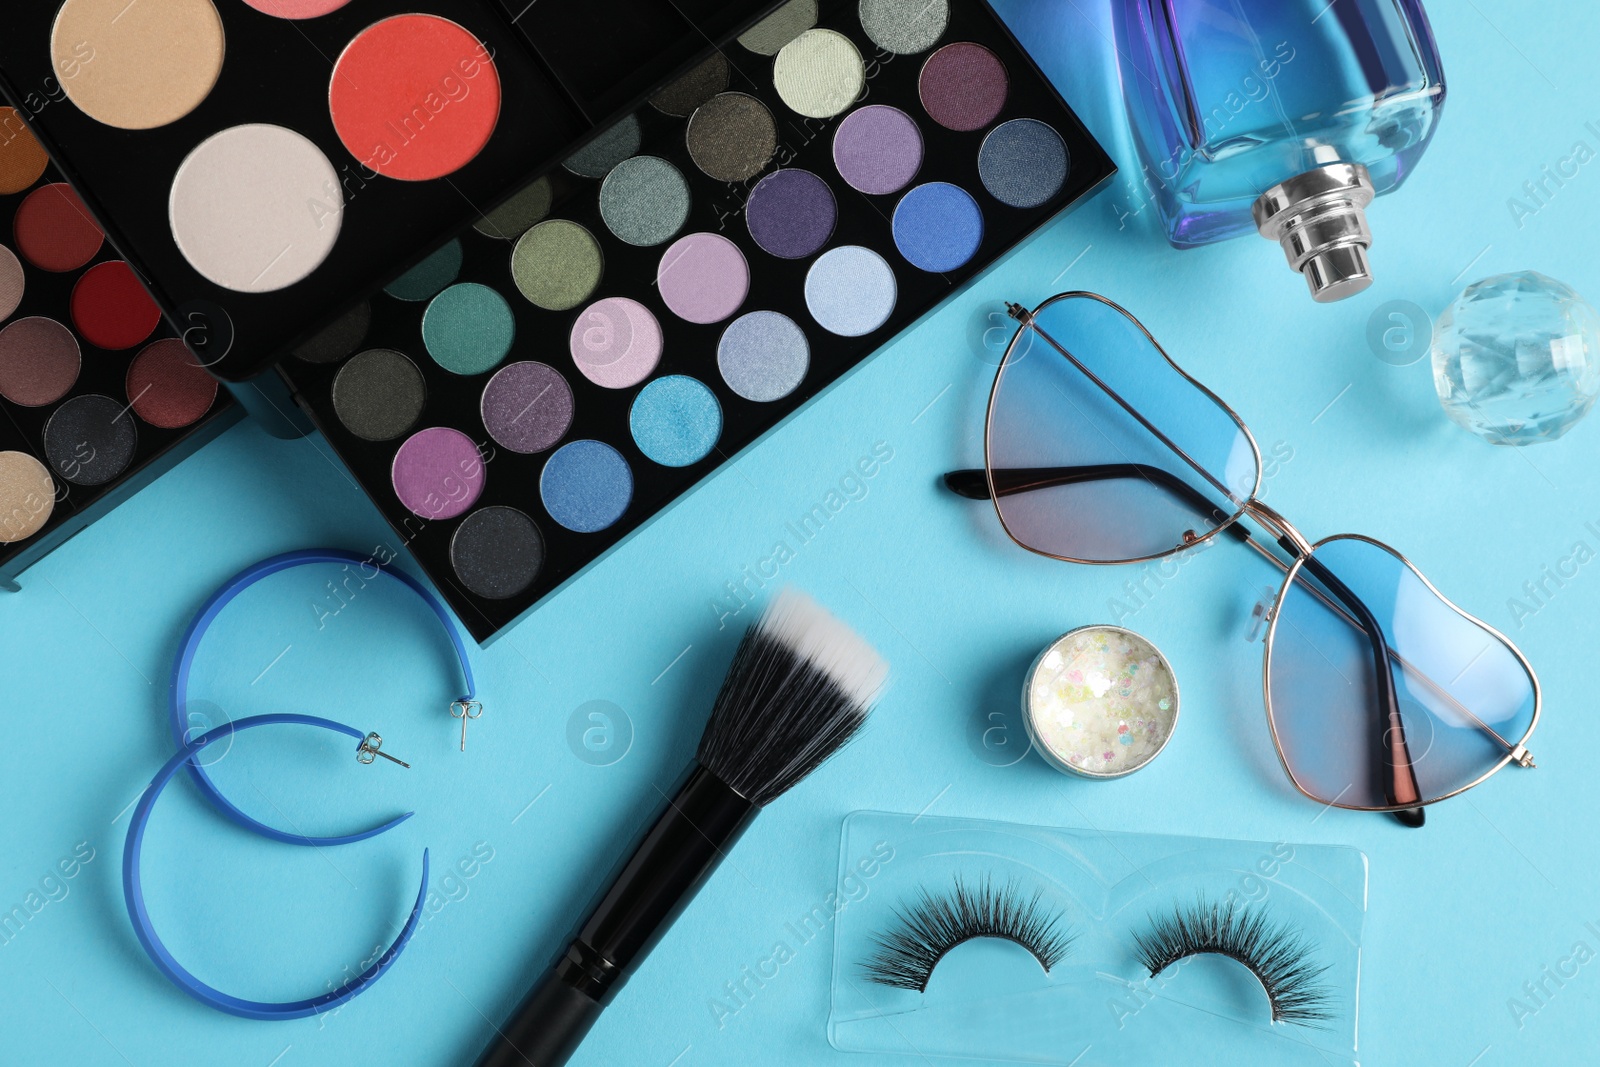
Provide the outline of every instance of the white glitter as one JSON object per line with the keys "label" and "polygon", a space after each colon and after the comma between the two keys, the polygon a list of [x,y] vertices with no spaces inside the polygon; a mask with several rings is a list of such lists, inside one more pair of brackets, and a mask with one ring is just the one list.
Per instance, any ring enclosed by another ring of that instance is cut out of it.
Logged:
{"label": "white glitter", "polygon": [[1116,777],[1137,770],[1159,753],[1171,736],[1178,714],[1177,685],[1169,664],[1155,647],[1138,635],[1115,627],[1085,627],[1058,638],[1037,660],[1024,687],[1024,718],[1033,743],[1050,762],[1065,770],[1096,777]]}

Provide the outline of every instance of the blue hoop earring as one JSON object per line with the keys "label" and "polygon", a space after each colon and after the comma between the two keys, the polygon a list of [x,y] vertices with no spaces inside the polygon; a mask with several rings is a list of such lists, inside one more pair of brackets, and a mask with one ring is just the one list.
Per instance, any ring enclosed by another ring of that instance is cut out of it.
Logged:
{"label": "blue hoop earring", "polygon": [[[388,574],[414,591],[426,602],[439,619],[454,647],[465,684],[465,695],[451,703],[451,716],[463,718],[463,749],[466,718],[481,715],[481,705],[475,700],[475,684],[465,645],[445,606],[423,585],[401,569],[390,569],[375,559],[339,549],[312,549],[289,552],[258,562],[235,575],[207,600],[185,631],[175,663],[169,694],[169,720],[175,742],[182,747],[191,741],[185,719],[188,689],[193,663],[203,636],[226,605],[252,584],[286,569],[321,563],[349,563],[377,568],[376,573]],[[285,843],[323,847],[354,843],[383,833],[402,822],[404,817],[364,831],[342,836],[314,837],[289,833],[263,823],[238,808],[220,792],[202,764],[192,760],[187,767],[198,789],[220,812],[238,824],[268,838]]]}
{"label": "blue hoop earring", "polygon": [[[219,725],[184,745],[157,773],[137,803],[126,838],[122,870],[125,901],[138,940],[161,972],[184,992],[215,1009],[234,1015],[255,1020],[286,1020],[302,1018],[328,1011],[360,994],[387,971],[416,931],[425,897],[429,873],[429,852],[424,850],[421,882],[415,904],[400,934],[375,963],[337,989],[310,999],[279,1003],[251,1001],[232,996],[207,985],[181,966],[156,934],[147,910],[141,884],[141,853],[146,828],[156,800],[181,766],[196,766],[192,758],[208,744],[239,731],[272,724],[294,724],[321,728],[358,738],[357,759],[367,764],[379,753],[371,735],[331,720],[296,714],[266,714]],[[234,815],[231,804],[223,806],[222,813],[242,828],[260,832],[255,820]],[[352,840],[383,832],[412,816],[409,812],[380,828]],[[309,843],[319,839],[290,837],[274,832],[268,835],[295,843]]]}

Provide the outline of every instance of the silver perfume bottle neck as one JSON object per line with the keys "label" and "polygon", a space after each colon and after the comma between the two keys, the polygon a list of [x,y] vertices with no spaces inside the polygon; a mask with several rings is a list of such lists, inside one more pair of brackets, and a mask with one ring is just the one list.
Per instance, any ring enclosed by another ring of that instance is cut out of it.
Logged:
{"label": "silver perfume bottle neck", "polygon": [[1315,168],[1267,189],[1255,202],[1251,211],[1262,237],[1279,242],[1291,267],[1305,276],[1313,299],[1323,303],[1338,301],[1367,289],[1373,281],[1367,250],[1373,240],[1364,213],[1376,194],[1367,168],[1361,164],[1335,163]]}

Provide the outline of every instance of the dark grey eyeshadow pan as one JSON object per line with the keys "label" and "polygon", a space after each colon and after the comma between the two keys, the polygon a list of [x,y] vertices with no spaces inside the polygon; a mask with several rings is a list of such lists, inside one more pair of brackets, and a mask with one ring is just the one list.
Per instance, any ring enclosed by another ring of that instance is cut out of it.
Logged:
{"label": "dark grey eyeshadow pan", "polygon": [[544,540],[535,522],[519,509],[503,506],[490,506],[475,511],[462,522],[453,535],[450,548],[451,562],[457,576],[470,592],[487,599],[506,599],[517,595],[533,583],[542,568],[545,557]]}
{"label": "dark grey eyeshadow pan", "polygon": [[372,349],[352,357],[339,371],[332,386],[332,403],[340,422],[354,435],[368,441],[390,441],[410,429],[420,415],[426,402],[426,388],[422,373],[406,355],[390,349]]}
{"label": "dark grey eyeshadow pan", "polygon": [[127,469],[136,452],[138,439],[134,416],[129,407],[101,394],[86,394],[67,401],[52,414],[44,429],[43,440],[47,459],[57,474],[69,482],[84,486],[98,486],[112,481]]}

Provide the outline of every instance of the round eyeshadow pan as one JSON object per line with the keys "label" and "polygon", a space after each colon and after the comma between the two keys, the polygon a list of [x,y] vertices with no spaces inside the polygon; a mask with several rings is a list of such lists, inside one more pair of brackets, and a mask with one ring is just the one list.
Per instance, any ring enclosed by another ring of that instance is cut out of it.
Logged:
{"label": "round eyeshadow pan", "polygon": [[36,189],[25,198],[17,210],[14,222],[14,233],[18,250],[28,263],[45,271],[61,273],[77,270],[91,261],[103,246],[105,236],[74,189],[64,183],[54,183]]}
{"label": "round eyeshadow pan", "polygon": [[1060,191],[1069,173],[1070,159],[1066,145],[1057,131],[1045,123],[1034,119],[1022,118],[1003,122],[986,136],[979,152],[979,173],[985,188],[1000,202],[1014,208],[1033,208],[1044,204]]}
{"label": "round eyeshadow pan", "polygon": [[0,451],[0,544],[11,544],[30,538],[44,528],[53,512],[55,504],[55,486],[48,469],[34,457],[19,451]]}
{"label": "round eyeshadow pan", "polygon": [[81,371],[81,353],[78,341],[69,329],[57,321],[44,317],[27,317],[19,319],[0,330],[0,396],[21,407],[42,407],[58,401],[72,389]]}
{"label": "round eyeshadow pan", "polygon": [[465,513],[476,503],[484,488],[486,473],[482,459],[473,441],[460,431],[447,427],[431,427],[413,433],[397,450],[391,468],[392,485],[401,504],[414,514],[426,519],[450,519]]}
{"label": "round eyeshadow pan", "polygon": [[804,32],[815,26],[819,16],[818,0],[789,0],[740,36],[737,41],[747,49],[757,54],[769,56],[775,55],[787,44]]}
{"label": "round eyeshadow pan", "polygon": [[[427,181],[451,175],[472,161],[488,143],[498,123],[502,102],[502,89],[498,71],[487,47],[465,28],[445,18],[428,14],[405,14],[388,17],[368,26],[348,44],[334,65],[328,104],[336,134],[352,155],[377,174],[404,181]],[[464,90],[450,95],[448,105],[436,111],[421,104],[429,98],[437,99],[452,84]],[[426,125],[416,130],[418,110],[427,116]]]}
{"label": "round eyeshadow pan", "polygon": [[479,374],[498,366],[509,352],[515,338],[515,320],[508,302],[495,290],[478,283],[461,283],[447,288],[430,303],[423,317],[422,332],[425,347],[436,362],[446,370],[459,375]]}
{"label": "round eyeshadow pan", "polygon": [[657,286],[663,301],[674,314],[689,322],[703,324],[718,322],[732,315],[744,301],[750,285],[749,266],[743,253],[730,239],[717,234],[701,232],[687,235],[670,246],[662,257],[657,276]]}
{"label": "round eyeshadow pan", "polygon": [[553,188],[548,178],[541,177],[483,216],[474,226],[476,231],[487,236],[504,240],[515,240],[548,215],[553,202]]}
{"label": "round eyeshadow pan", "polygon": [[797,259],[808,257],[822,248],[833,233],[837,219],[837,203],[826,182],[811,171],[790,168],[777,170],[764,178],[751,190],[746,206],[746,220],[752,239],[765,251],[780,258]]}
{"label": "round eyeshadow pan", "polygon": [[196,147],[179,167],[169,196],[169,220],[179,250],[195,270],[217,285],[236,292],[265,293],[283,289],[306,278],[324,262],[337,241],[342,224],[343,202],[337,170],[317,146],[298,132],[269,124],[246,124],[219,131]]}
{"label": "round eyeshadow pan", "polygon": [[586,300],[598,285],[603,273],[603,259],[599,243],[586,227],[564,219],[553,219],[541,223],[528,230],[514,245],[511,261],[513,279],[521,294],[537,307],[555,311],[569,310]]}
{"label": "round eyeshadow pan", "polygon": [[657,110],[672,117],[685,118],[692,114],[696,108],[728,87],[731,68],[721,51],[711,53],[705,60],[652,96],[649,101]]}
{"label": "round eyeshadow pan", "polygon": [[533,583],[545,563],[545,547],[543,537],[534,521],[522,511],[506,506],[480,508],[463,520],[452,536],[450,550],[452,568],[465,587],[471,592],[486,599],[506,599],[521,593]]}
{"label": "round eyeshadow pan", "polygon": [[70,299],[70,314],[80,336],[91,345],[110,351],[123,351],[142,343],[154,332],[160,320],[160,311],[126,262],[116,260],[98,264],[86,271],[75,283]]}
{"label": "round eyeshadow pan", "polygon": [[11,195],[22,192],[34,184],[44,173],[49,161],[46,151],[14,108],[0,106],[0,195]]}
{"label": "round eyeshadow pan", "polygon": [[0,323],[10,317],[20,305],[26,291],[26,275],[20,262],[12,251],[4,245],[0,245]]}
{"label": "round eyeshadow pan", "polygon": [[777,127],[770,110],[757,98],[740,92],[726,92],[717,95],[697,109],[690,118],[685,134],[687,149],[696,166],[709,177],[723,182],[740,182],[755,176],[772,160],[777,148]]}
{"label": "round eyeshadow pan", "polygon": [[46,457],[56,473],[70,483],[85,486],[98,486],[114,480],[127,469],[136,451],[138,438],[134,420],[123,404],[101,394],[86,394],[69,399],[53,412],[43,428],[43,444]]}
{"label": "round eyeshadow pan", "polygon": [[985,46],[971,42],[957,42],[945,46],[932,54],[923,67],[919,81],[919,94],[925,110],[934,121],[951,130],[966,132],[981,129],[997,118],[1005,104],[1009,91],[1009,77],[1001,60]]}
{"label": "round eyeshadow pan", "polygon": [[371,326],[372,310],[368,302],[362,301],[352,307],[332,323],[294,350],[293,354],[302,361],[318,364],[338,362],[355,352],[364,342]]}
{"label": "round eyeshadow pan", "polygon": [[546,463],[540,478],[541,500],[552,519],[564,528],[580,533],[595,533],[614,525],[627,510],[633,496],[633,475],[625,458],[614,447],[599,441],[585,439],[568,443],[556,451]]}
{"label": "round eyeshadow pan", "polygon": [[464,250],[459,240],[451,240],[384,288],[385,293],[397,299],[408,302],[421,302],[431,299],[458,279],[464,258]]}
{"label": "round eyeshadow pan", "polygon": [[867,194],[882,195],[898,192],[912,181],[921,168],[924,156],[924,141],[917,123],[902,110],[888,105],[869,105],[853,112],[841,122],[836,132],[833,145],[833,158],[840,175],[852,188]]}
{"label": "round eyeshadow pan", "polygon": [[132,410],[149,425],[164,429],[180,429],[199,421],[212,408],[218,392],[219,383],[199,365],[182,340],[177,338],[163,338],[145,347],[130,364],[125,381],[127,394]]}
{"label": "round eyeshadow pan", "polygon": [[893,271],[879,254],[863,246],[847,245],[827,251],[815,261],[807,274],[804,291],[808,308],[820,326],[836,335],[852,337],[865,335],[882,326],[892,314],[897,298],[897,284]]}
{"label": "round eyeshadow pan", "polygon": [[347,5],[352,0],[243,0],[247,5],[265,14],[284,19],[300,20],[318,17],[331,13]]}
{"label": "round eyeshadow pan", "polygon": [[894,240],[902,255],[916,267],[935,274],[955,270],[971,260],[982,241],[984,226],[981,210],[972,196],[958,186],[942,182],[933,182],[917,186],[908,192],[897,205],[892,222]]}
{"label": "round eyeshadow pan", "polygon": [[564,161],[563,168],[581,177],[603,179],[615,166],[638,152],[642,141],[642,130],[635,115],[630,114],[618,121]]}
{"label": "round eyeshadow pan", "polygon": [[802,329],[789,316],[773,311],[755,311],[741,316],[729,325],[719,341],[717,357],[719,371],[725,383],[738,396],[754,402],[771,402],[789,395],[801,384],[809,368],[809,344]]}
{"label": "round eyeshadow pan", "polygon": [[647,307],[629,298],[613,297],[593,303],[579,315],[573,326],[569,341],[570,352],[577,368],[588,380],[604,388],[617,389],[630,387],[644,380],[655,370],[663,351],[663,336],[660,324]]}
{"label": "round eyeshadow pan", "polygon": [[120,129],[145,130],[165,126],[191,113],[209,96],[221,73],[226,49],[223,21],[212,0],[165,0],[159,3],[130,3],[126,0],[66,0],[57,13],[50,41],[50,55],[62,89],[78,108],[98,122]]}
{"label": "round eyeshadow pan", "polygon": [[422,413],[426,402],[426,384],[420,369],[403,353],[387,349],[372,349],[356,355],[341,367],[333,382],[331,393],[333,407],[342,425],[360,439],[376,442],[391,440],[410,430]]}
{"label": "round eyeshadow pan", "polygon": [[860,53],[850,39],[832,29],[810,29],[782,47],[775,58],[773,77],[775,89],[786,105],[801,115],[812,118],[829,118],[842,112],[856,102],[865,84],[865,69]]}
{"label": "round eyeshadow pan", "polygon": [[901,55],[921,53],[932,47],[944,33],[949,21],[950,7],[948,0],[860,0],[859,17],[863,29],[871,40],[886,51]]}
{"label": "round eyeshadow pan", "polygon": [[566,434],[574,418],[574,399],[570,385],[558,371],[543,363],[528,361],[510,364],[496,373],[486,386],[480,401],[480,414],[490,436],[503,447],[520,454],[534,454],[550,448]]}
{"label": "round eyeshadow pan", "polygon": [[633,156],[616,165],[603,181],[599,197],[600,213],[610,231],[623,242],[638,247],[656,246],[670,240],[684,225],[690,210],[690,189],[682,173],[670,162],[654,156]]}
{"label": "round eyeshadow pan", "polygon": [[651,381],[636,397],[630,410],[629,424],[634,441],[645,455],[656,463],[670,467],[685,467],[700,461],[711,452],[722,433],[723,413],[715,394],[699,380],[685,375],[671,375]]}

